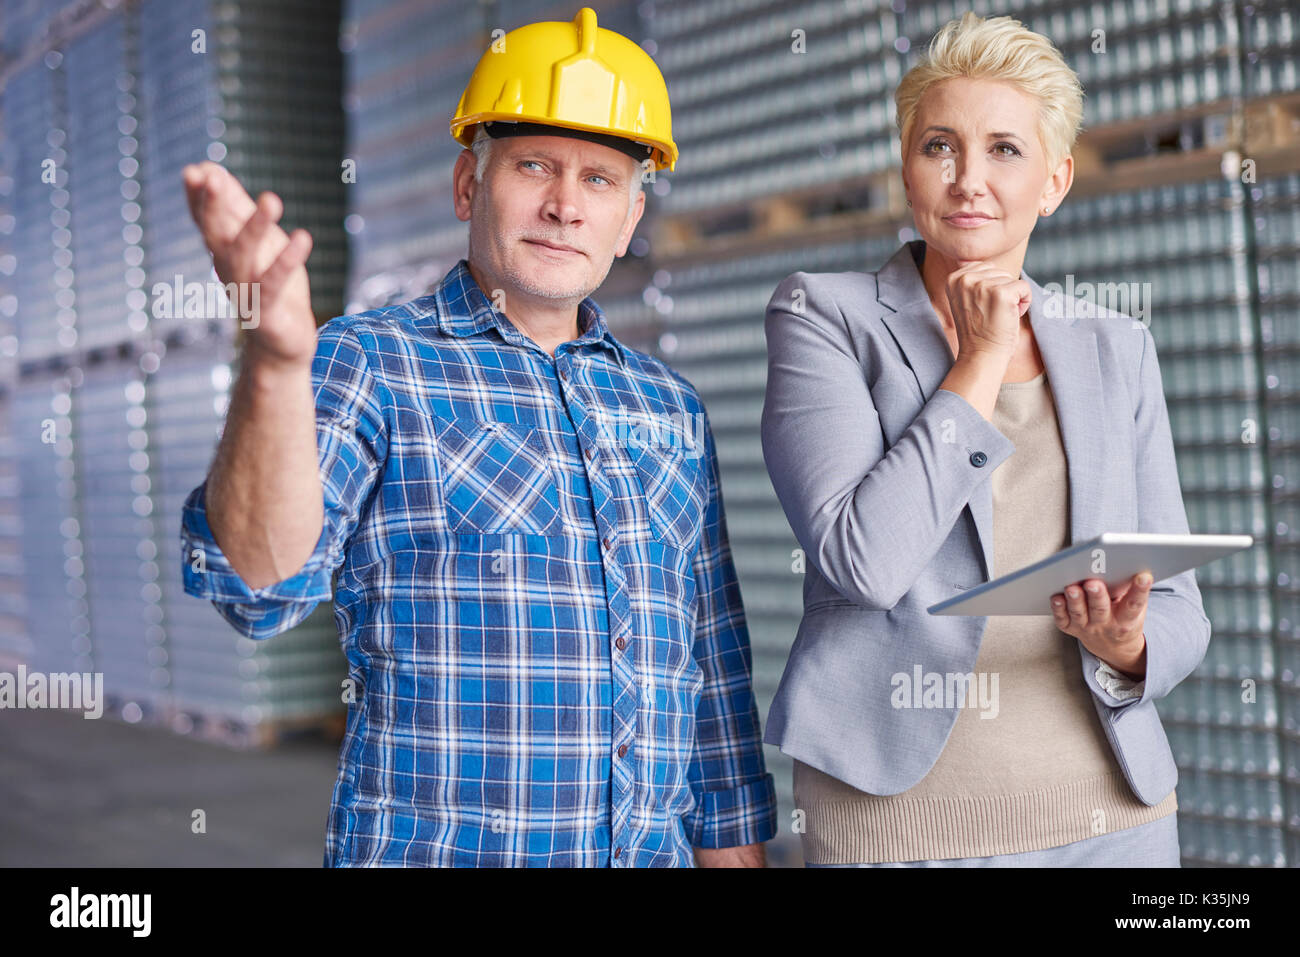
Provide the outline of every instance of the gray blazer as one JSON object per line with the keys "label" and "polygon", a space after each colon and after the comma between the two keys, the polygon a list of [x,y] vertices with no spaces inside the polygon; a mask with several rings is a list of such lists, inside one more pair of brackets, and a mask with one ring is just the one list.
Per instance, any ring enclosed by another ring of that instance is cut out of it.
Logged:
{"label": "gray blazer", "polygon": [[[764,741],[862,791],[893,795],[914,786],[934,765],[958,716],[958,708],[895,708],[890,699],[895,673],[972,674],[988,618],[928,615],[926,606],[988,579],[992,561],[992,474],[1014,451],[1014,444],[958,394],[937,388],[955,361],[917,269],[925,242],[905,243],[877,273],[794,273],[779,285],[767,308],[768,383],[762,418],[763,453],[775,490],[806,558],[803,618],[768,718]],[[1061,293],[1051,296],[1023,272],[1032,289],[1031,322],[1054,397],[1068,465],[1071,542],[1079,542],[1105,531],[1188,532],[1154,342],[1145,324]],[[1135,795],[1149,806],[1160,802],[1176,785],[1177,769],[1154,704],[1195,668],[1205,655],[1211,629],[1192,570],[1152,586],[1145,622],[1148,668],[1140,697],[1117,700],[1097,680],[1098,659],[1080,645],[1080,678],[1091,690],[1103,729]]]}

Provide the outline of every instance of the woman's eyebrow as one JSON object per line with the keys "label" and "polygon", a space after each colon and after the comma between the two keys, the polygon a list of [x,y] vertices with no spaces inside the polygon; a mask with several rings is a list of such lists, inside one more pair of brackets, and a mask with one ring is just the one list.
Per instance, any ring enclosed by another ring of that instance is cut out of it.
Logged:
{"label": "woman's eyebrow", "polygon": [[[1012,138],[1024,141],[1022,137],[1015,133],[1010,131],[994,131],[987,134],[987,138]],[[961,137],[957,130],[943,126],[933,125],[924,129],[923,133],[927,133],[932,130],[949,134]]]}

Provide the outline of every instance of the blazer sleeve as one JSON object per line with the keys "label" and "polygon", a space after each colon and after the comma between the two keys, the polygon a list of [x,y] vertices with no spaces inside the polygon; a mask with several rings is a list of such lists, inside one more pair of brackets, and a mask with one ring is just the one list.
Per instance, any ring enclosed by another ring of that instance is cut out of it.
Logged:
{"label": "blazer sleeve", "polygon": [[[1107,693],[1096,676],[1101,661],[1080,644],[1085,683],[1098,699],[1112,708],[1131,708],[1165,696],[1200,664],[1206,654],[1212,627],[1204,609],[1193,568],[1151,586],[1144,626],[1147,650],[1146,670],[1141,697],[1123,700]],[[1181,493],[1168,413],[1154,340],[1149,330],[1142,325],[1143,346],[1138,375],[1139,385],[1135,410],[1135,482],[1139,532],[1187,533],[1189,528]]]}
{"label": "blazer sleeve", "polygon": [[974,491],[1014,452],[1014,444],[958,393],[938,388],[893,447],[886,448],[879,417],[845,318],[831,288],[857,302],[876,301],[873,276],[823,276],[795,272],[778,286],[767,307],[765,325],[769,369],[761,425],[763,457],[779,500],[801,547],[830,584],[845,598],[872,609],[889,610],[907,593],[939,550]]}

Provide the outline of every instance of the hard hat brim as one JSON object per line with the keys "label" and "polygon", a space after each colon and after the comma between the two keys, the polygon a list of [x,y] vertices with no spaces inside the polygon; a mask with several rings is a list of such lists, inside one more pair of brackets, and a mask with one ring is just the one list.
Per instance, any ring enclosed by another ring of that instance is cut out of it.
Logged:
{"label": "hard hat brim", "polygon": [[538,136],[554,135],[570,137],[602,145],[628,155],[639,164],[646,160],[654,160],[654,146],[604,132],[595,132],[573,128],[532,122],[514,122],[497,120],[482,124],[488,135],[494,138],[504,138],[533,135]]}
{"label": "hard hat brim", "polygon": [[[674,169],[678,153],[676,146],[653,138],[634,135],[630,133],[624,136],[603,129],[570,122],[564,122],[546,117],[534,117],[492,112],[482,112],[458,118],[451,124],[452,135],[466,148],[472,143],[475,125],[499,122],[528,126],[547,127],[556,130],[552,135],[565,135],[561,130],[568,130],[608,137],[612,140],[647,147],[651,150],[649,157],[654,161],[656,170]],[[622,146],[609,143],[612,147],[627,152]],[[539,130],[535,135],[547,135]]]}

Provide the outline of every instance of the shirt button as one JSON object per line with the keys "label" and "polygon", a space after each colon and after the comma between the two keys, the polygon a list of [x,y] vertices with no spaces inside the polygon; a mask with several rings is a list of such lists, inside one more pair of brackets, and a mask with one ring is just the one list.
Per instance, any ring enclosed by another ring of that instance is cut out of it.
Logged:
{"label": "shirt button", "polygon": [[609,537],[602,538],[602,543],[605,548],[608,549],[611,547],[611,543]]}
{"label": "shirt button", "polygon": [[616,639],[616,645],[618,649],[622,650],[625,648],[626,644],[625,638],[621,636]]}
{"label": "shirt button", "polygon": [[585,450],[585,456],[589,461],[593,458],[594,454],[594,450],[589,447]]}
{"label": "shirt button", "polygon": [[625,757],[627,750],[627,746],[628,745],[624,744],[619,746],[617,753],[620,758]]}
{"label": "shirt button", "polygon": [[616,848],[613,856],[617,859],[621,856],[621,852],[622,850],[621,846]]}
{"label": "shirt button", "polygon": [[567,371],[560,367],[559,374],[561,378],[567,381],[568,377]]}
{"label": "shirt button", "polygon": [[969,460],[975,467],[981,467],[987,462],[987,455],[981,451],[977,451],[972,453]]}

